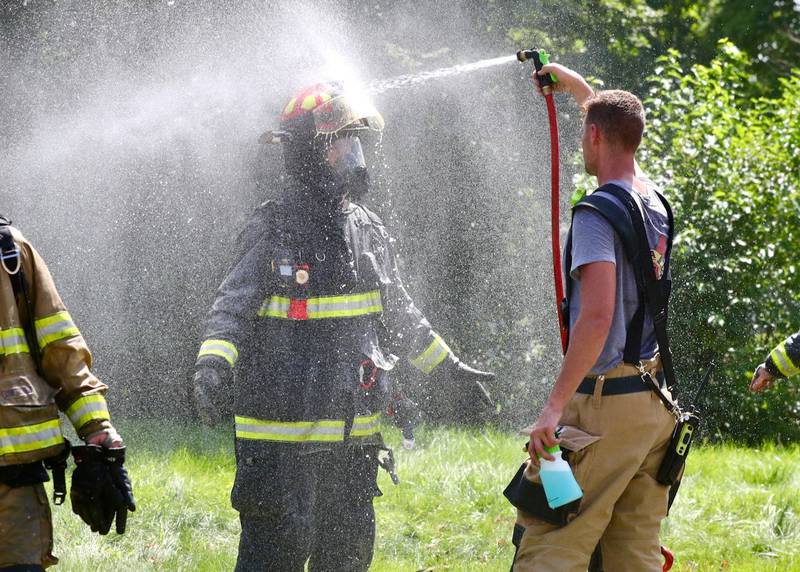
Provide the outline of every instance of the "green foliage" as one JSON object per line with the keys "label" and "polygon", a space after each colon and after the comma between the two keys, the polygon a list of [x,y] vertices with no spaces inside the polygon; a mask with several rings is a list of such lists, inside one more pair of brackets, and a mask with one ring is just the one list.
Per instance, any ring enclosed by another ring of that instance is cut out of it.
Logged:
{"label": "green foliage", "polygon": [[[55,554],[62,559],[57,569],[64,572],[216,571],[234,569],[239,531],[238,514],[230,507],[229,492],[235,474],[232,432],[161,422],[150,425],[123,423],[120,428],[129,446],[129,465],[139,507],[130,517],[128,530],[123,536],[94,534],[65,506],[53,508],[55,523]],[[507,571],[514,553],[510,540],[515,512],[500,493],[525,456],[521,451],[522,437],[505,433],[423,428],[418,432],[418,449],[409,452],[399,449],[397,431],[387,430],[388,443],[395,448],[401,485],[394,486],[382,470],[378,482],[385,496],[376,499],[377,537],[373,572],[454,571]],[[662,539],[677,555],[674,572],[732,571],[740,572],[800,570],[800,501],[795,493],[800,483],[800,448],[765,446],[758,450],[726,445],[698,447],[692,452],[683,485],[670,517],[665,522]]]}
{"label": "green foliage", "polygon": [[[546,48],[567,64],[602,78],[611,85],[636,91],[644,75],[650,73],[657,58],[673,49],[696,63],[706,64],[715,57],[717,40],[728,37],[747,52],[763,82],[760,86],[767,92],[778,87],[780,77],[785,76],[800,58],[800,11],[791,0],[772,0],[756,2],[749,0],[582,0],[541,0],[534,4],[502,0],[486,4],[482,13],[488,28],[505,30],[510,43],[515,46],[540,46]],[[591,72],[586,62],[587,56],[591,61]]]}
{"label": "green foliage", "polygon": [[750,373],[774,344],[800,327],[797,317],[800,306],[800,266],[796,248],[800,235],[800,72],[780,80],[780,93],[773,98],[760,97],[748,56],[729,43],[722,42],[718,57],[707,66],[681,67],[680,55],[673,52],[663,58],[651,79],[648,101],[649,126],[642,155],[643,167],[662,184],[676,211],[678,237],[674,249],[672,331],[682,380],[697,380],[697,370],[715,356],[720,367],[710,398],[710,430],[750,440],[770,433],[796,438],[800,435],[798,388],[790,383],[766,396],[752,396],[745,390]]}

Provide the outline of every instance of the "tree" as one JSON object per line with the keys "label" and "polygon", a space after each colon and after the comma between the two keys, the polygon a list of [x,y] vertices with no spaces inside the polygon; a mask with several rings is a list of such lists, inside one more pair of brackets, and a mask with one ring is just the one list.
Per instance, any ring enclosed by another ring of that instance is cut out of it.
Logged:
{"label": "tree", "polygon": [[681,67],[681,55],[673,51],[663,58],[650,81],[648,100],[649,125],[641,163],[662,184],[676,211],[678,237],[674,246],[672,330],[680,379],[687,383],[700,377],[695,373],[715,355],[719,364],[717,382],[709,402],[709,428],[718,433],[748,438],[777,433],[797,438],[800,434],[797,388],[790,385],[765,397],[748,395],[746,383],[753,368],[776,342],[800,327],[797,318],[800,305],[800,264],[795,256],[800,231],[800,71],[778,80],[779,94],[771,98],[759,96],[751,59],[729,42],[721,42],[718,55],[708,66]]}

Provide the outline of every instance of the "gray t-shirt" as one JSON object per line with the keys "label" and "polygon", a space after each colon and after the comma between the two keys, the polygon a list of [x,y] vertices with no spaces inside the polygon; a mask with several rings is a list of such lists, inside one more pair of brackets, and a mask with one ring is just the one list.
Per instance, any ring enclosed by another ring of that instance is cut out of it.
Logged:
{"label": "gray t-shirt", "polygon": [[[590,371],[591,375],[599,375],[620,364],[623,360],[627,326],[638,306],[639,300],[633,269],[629,261],[625,256],[622,243],[609,222],[600,214],[589,208],[578,208],[574,215],[572,229],[572,261],[570,274],[574,281],[570,301],[570,328],[573,329],[580,311],[581,301],[580,267],[593,262],[610,262],[616,265],[616,293],[613,319],[606,343],[597,361]],[[668,229],[668,218],[665,208],[654,192],[655,186],[651,181],[639,177],[647,186],[647,197],[632,190],[629,184],[620,180],[609,181],[628,191],[637,201],[640,207],[644,206],[644,221],[657,278],[662,276],[664,266]],[[652,358],[657,351],[657,343],[651,317],[647,311],[642,336],[641,360]],[[625,207],[615,197],[604,195],[621,207],[624,213]]]}

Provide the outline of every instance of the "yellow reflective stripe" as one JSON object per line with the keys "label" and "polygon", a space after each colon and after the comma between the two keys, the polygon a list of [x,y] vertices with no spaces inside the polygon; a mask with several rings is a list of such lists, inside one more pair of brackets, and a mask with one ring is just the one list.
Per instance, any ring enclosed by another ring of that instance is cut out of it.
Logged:
{"label": "yellow reflective stripe", "polygon": [[80,335],[79,331],[72,320],[70,314],[66,311],[62,311],[55,314],[39,319],[35,320],[35,324],[36,332],[40,349],[43,349],[46,345],[55,341]]}
{"label": "yellow reflective stripe", "polygon": [[794,364],[789,357],[785,347],[785,342],[781,342],[778,346],[774,348],[770,355],[773,361],[779,370],[784,376],[789,377],[800,372],[800,368],[794,365]]}
{"label": "yellow reflective stripe", "polygon": [[424,373],[428,374],[432,372],[451,352],[450,348],[439,335],[434,333],[434,339],[424,352],[415,358],[411,359],[412,365]]}
{"label": "yellow reflective stripe", "polygon": [[301,107],[304,110],[311,110],[316,106],[317,102],[316,95],[312,94],[305,97],[302,102]]}
{"label": "yellow reflective stripe", "polygon": [[[375,290],[367,293],[338,296],[315,297],[305,300],[307,319],[322,319],[331,318],[354,317],[377,313],[381,313],[383,309],[380,291]],[[264,301],[258,312],[258,317],[270,317],[287,319],[291,298],[280,296],[272,296]]]}
{"label": "yellow reflective stripe", "polygon": [[81,397],[77,400],[66,410],[66,414],[75,428],[79,429],[89,422],[96,420],[106,420],[110,419],[107,404],[105,398],[100,394],[92,394]]}
{"label": "yellow reflective stripe", "polygon": [[355,417],[351,431],[349,436],[356,437],[362,437],[380,433],[380,423],[381,413],[377,413],[369,416],[359,416]]}
{"label": "yellow reflective stripe", "polygon": [[0,330],[0,353],[7,356],[10,355],[30,352],[25,336],[24,330],[21,328],[11,328],[4,330]]}
{"label": "yellow reflective stripe", "polygon": [[238,357],[238,351],[235,345],[225,340],[215,339],[208,339],[202,343],[198,355],[198,359],[204,356],[211,355],[221,357],[225,359],[229,363],[231,367],[234,367]]}
{"label": "yellow reflective stripe", "polygon": [[235,433],[237,438],[246,439],[291,442],[334,442],[343,441],[345,421],[337,420],[297,421],[292,422],[268,420],[262,420],[254,418],[239,416],[235,416]]}
{"label": "yellow reflective stripe", "polygon": [[258,312],[258,317],[264,317],[287,318],[290,305],[290,299],[285,297],[273,296],[266,300],[265,300]]}
{"label": "yellow reflective stripe", "polygon": [[45,422],[27,426],[8,428],[0,428],[0,456],[5,455],[22,453],[44,449],[60,444],[64,441],[60,428],[58,419],[54,419]]}

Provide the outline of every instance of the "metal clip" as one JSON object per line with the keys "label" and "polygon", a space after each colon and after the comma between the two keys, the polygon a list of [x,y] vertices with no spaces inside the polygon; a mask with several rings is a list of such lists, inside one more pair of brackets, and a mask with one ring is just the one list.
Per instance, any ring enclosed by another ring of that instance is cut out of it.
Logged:
{"label": "metal clip", "polygon": [[393,450],[387,447],[381,447],[378,451],[386,451],[387,455],[382,458],[378,457],[378,465],[389,474],[394,485],[398,485],[400,481],[395,471],[395,464]]}
{"label": "metal clip", "polygon": [[[15,244],[15,248],[7,252],[3,251],[0,251],[0,263],[5,270],[9,275],[14,275],[18,273],[20,269],[21,265],[21,257],[19,248]],[[16,258],[16,265],[13,271],[10,269],[6,263],[6,259]]]}
{"label": "metal clip", "polygon": [[672,414],[679,422],[684,414],[680,407],[664,393],[663,389],[657,379],[648,371],[644,367],[643,363],[640,360],[636,367],[643,382],[649,388],[654,392],[671,415]]}

